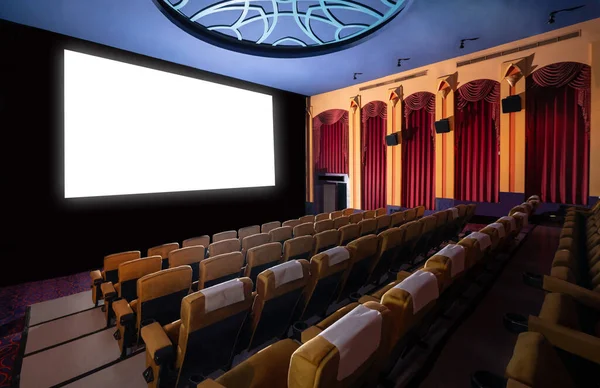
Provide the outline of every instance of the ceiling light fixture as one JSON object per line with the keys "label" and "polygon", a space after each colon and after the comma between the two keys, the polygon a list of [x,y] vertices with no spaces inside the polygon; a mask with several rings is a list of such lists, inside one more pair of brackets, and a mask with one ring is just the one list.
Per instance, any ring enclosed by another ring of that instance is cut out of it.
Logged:
{"label": "ceiling light fixture", "polygon": [[361,75],[364,73],[354,73],[353,75],[353,79],[356,80],[357,80],[357,75]]}
{"label": "ceiling light fixture", "polygon": [[561,12],[570,12],[581,8],[585,6],[586,5],[579,5],[581,6],[570,7],[572,8],[567,8],[559,10],[556,10],[549,13],[549,18],[547,23],[550,24],[556,23],[555,22],[555,15]]}
{"label": "ceiling light fixture", "polygon": [[401,62],[404,61],[410,60],[410,58],[399,58],[397,62],[397,66],[400,67],[401,67]]}
{"label": "ceiling light fixture", "polygon": [[461,39],[459,48],[462,49],[464,49],[464,45],[465,41],[474,41],[479,39],[479,37],[474,37],[476,38],[471,38]]}

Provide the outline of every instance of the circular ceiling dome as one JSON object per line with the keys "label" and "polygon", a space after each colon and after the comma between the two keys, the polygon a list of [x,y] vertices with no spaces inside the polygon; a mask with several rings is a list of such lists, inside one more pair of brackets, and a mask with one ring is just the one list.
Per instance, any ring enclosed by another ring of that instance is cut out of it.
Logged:
{"label": "circular ceiling dome", "polygon": [[159,9],[177,26],[196,37],[217,46],[248,54],[275,57],[307,57],[332,52],[352,46],[382,27],[405,9],[410,0],[334,0],[330,1],[318,0],[153,0]]}

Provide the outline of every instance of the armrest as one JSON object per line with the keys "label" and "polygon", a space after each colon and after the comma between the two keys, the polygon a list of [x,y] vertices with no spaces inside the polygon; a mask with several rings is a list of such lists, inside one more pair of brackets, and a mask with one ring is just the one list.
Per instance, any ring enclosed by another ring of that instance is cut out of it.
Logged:
{"label": "armrest", "polygon": [[543,334],[546,339],[554,346],[598,364],[600,364],[600,338],[593,336],[559,325],[543,320],[536,316],[529,316],[528,325],[530,331],[534,331]]}
{"label": "armrest", "polygon": [[97,270],[95,270],[90,273],[90,274],[93,286],[94,285],[98,285],[102,283],[103,281],[103,277],[101,271]]}
{"label": "armrest", "polygon": [[181,319],[176,321],[168,324],[164,326],[163,325],[163,329],[173,344],[178,344],[179,340],[179,335],[181,324]]}
{"label": "armrest", "polygon": [[320,333],[324,330],[316,326],[312,326],[302,332],[301,335],[301,341],[303,344],[309,341],[320,334]]}
{"label": "armrest", "polygon": [[578,302],[588,307],[600,312],[600,294],[596,292],[587,289],[565,281],[551,276],[544,276],[543,283],[543,289],[547,291],[565,294],[570,296]]}
{"label": "armrest", "polygon": [[113,299],[117,297],[117,293],[112,283],[113,282],[106,282],[101,284],[101,290],[105,300],[109,300]]}
{"label": "armrest", "polygon": [[172,359],[174,352],[172,342],[158,322],[155,322],[141,328],[141,336],[146,346],[146,350],[150,358],[158,365],[164,364],[167,361]]}
{"label": "armrest", "polygon": [[134,319],[134,315],[133,311],[127,301],[123,299],[119,299],[121,300],[116,301],[112,304],[112,308],[115,314],[117,322],[118,322],[122,325],[132,322]]}
{"label": "armrest", "polygon": [[197,388],[226,388],[226,387],[222,385],[211,379],[206,379],[199,384],[198,383]]}

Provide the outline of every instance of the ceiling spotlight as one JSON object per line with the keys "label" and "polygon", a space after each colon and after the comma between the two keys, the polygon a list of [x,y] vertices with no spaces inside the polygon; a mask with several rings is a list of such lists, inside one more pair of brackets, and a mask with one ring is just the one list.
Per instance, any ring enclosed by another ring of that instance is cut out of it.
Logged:
{"label": "ceiling spotlight", "polygon": [[465,46],[464,45],[465,41],[474,41],[479,39],[479,37],[474,37],[476,38],[471,38],[461,39],[459,48],[462,49],[464,49]]}
{"label": "ceiling spotlight", "polygon": [[364,73],[354,73],[353,75],[353,79],[356,80],[358,75],[362,75]]}
{"label": "ceiling spotlight", "polygon": [[570,7],[572,8],[567,8],[550,12],[548,22],[546,23],[551,24],[555,23],[555,15],[561,12],[570,12],[576,10],[585,6],[586,5],[579,5],[581,6]]}
{"label": "ceiling spotlight", "polygon": [[401,62],[404,61],[410,60],[410,58],[399,58],[397,64],[398,67],[401,67]]}

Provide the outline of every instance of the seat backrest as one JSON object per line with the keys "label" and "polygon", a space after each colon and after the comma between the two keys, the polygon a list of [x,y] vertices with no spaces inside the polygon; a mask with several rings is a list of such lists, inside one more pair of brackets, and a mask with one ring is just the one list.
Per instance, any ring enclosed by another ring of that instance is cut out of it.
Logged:
{"label": "seat backrest", "polygon": [[301,236],[286,240],[283,245],[283,262],[294,260],[304,259],[308,261],[313,254],[315,241],[313,236]]}
{"label": "seat backrest", "polygon": [[391,214],[391,219],[390,223],[391,227],[397,227],[401,225],[405,222],[404,217],[405,217],[405,213],[401,211],[399,211]]}
{"label": "seat backrest", "polygon": [[463,204],[458,204],[460,205],[456,205],[455,208],[458,209],[458,214],[461,219],[465,217],[466,217],[468,208],[467,205]]}
{"label": "seat backrest", "polygon": [[416,207],[416,215],[417,219],[423,217],[425,212],[425,207],[423,206],[420,206]]}
{"label": "seat backrest", "polygon": [[376,217],[376,211],[374,210],[367,210],[363,212],[363,219],[371,219]]}
{"label": "seat backrest", "polygon": [[347,208],[342,211],[343,216],[347,216],[348,217],[350,216],[354,213],[354,209],[350,208]]}
{"label": "seat backrest", "polygon": [[289,226],[284,226],[277,228],[273,229],[269,232],[270,238],[270,242],[280,242],[282,243],[289,239],[293,238],[293,228]]}
{"label": "seat backrest", "polygon": [[255,283],[258,274],[271,267],[280,263],[282,256],[282,245],[278,242],[274,242],[252,248],[247,251],[247,263],[244,276],[248,277]]}
{"label": "seat backrest", "polygon": [[354,224],[358,224],[358,222],[362,221],[364,216],[364,212],[360,211],[362,212],[353,213],[353,214],[349,216],[350,223]]}
{"label": "seat backrest", "polygon": [[349,224],[350,224],[350,220],[348,216],[342,216],[333,220],[333,227],[334,229],[338,229]]}
{"label": "seat backrest", "polygon": [[301,224],[300,220],[299,219],[295,219],[293,220],[289,220],[282,223],[282,226],[289,226],[293,228],[296,226]]}
{"label": "seat backrest", "polygon": [[158,322],[161,326],[174,322],[180,318],[181,306],[181,301],[190,292],[192,281],[192,270],[189,266],[185,265],[174,268],[171,268],[147,275],[138,280],[137,285],[138,302],[136,306],[136,310],[137,329],[141,328],[141,323],[147,320],[152,319]]}
{"label": "seat backrest", "polygon": [[385,214],[384,215],[380,215],[376,217],[377,225],[377,232],[379,233],[389,228],[391,223],[391,218],[389,215]]}
{"label": "seat backrest", "polygon": [[323,387],[334,388],[368,386],[375,386],[379,374],[389,353],[390,312],[387,308],[375,302],[368,302],[363,305],[359,305],[321,333],[298,348],[291,356],[288,378],[288,388],[304,388]]}
{"label": "seat backrest", "polygon": [[314,229],[315,233],[319,233],[328,230],[336,229],[334,227],[334,220],[328,219],[326,220],[319,221],[314,223]]}
{"label": "seat backrest", "polygon": [[281,227],[281,223],[278,221],[274,221],[266,223],[265,223],[261,225],[261,232],[264,233],[268,233],[273,229]]}
{"label": "seat backrest", "polygon": [[238,231],[238,235],[237,236],[240,240],[241,241],[246,237],[254,235],[261,233],[260,230],[260,226],[258,225],[252,225],[254,226],[250,226],[242,228],[241,227]]}
{"label": "seat backrest", "polygon": [[351,292],[357,292],[366,283],[370,276],[375,261],[377,257],[379,242],[379,238],[375,235],[366,235],[349,243],[347,247],[352,253],[351,266],[350,271],[347,277],[343,282],[338,299],[341,300],[348,296]]}
{"label": "seat backrest", "polygon": [[492,249],[497,249],[504,241],[506,236],[506,232],[502,223],[492,223],[480,230],[480,232],[488,234],[492,240]]}
{"label": "seat backrest", "polygon": [[340,236],[340,240],[339,245],[343,246],[356,239],[360,237],[360,227],[356,224],[349,224],[339,228]]}
{"label": "seat backrest", "polygon": [[404,219],[406,223],[407,222],[413,221],[417,219],[417,210],[416,208],[413,208],[403,211],[404,215]]}
{"label": "seat backrest", "polygon": [[108,255],[104,257],[104,264],[103,268],[104,276],[104,280],[108,282],[115,284],[119,282],[118,269],[120,264],[129,261],[139,259],[141,258],[141,251],[125,251],[127,252],[122,252]]}
{"label": "seat backrest", "polygon": [[243,263],[243,257],[240,251],[223,254],[214,256],[204,260],[200,264],[200,278],[198,288],[199,289],[207,288],[220,283],[239,277]]}
{"label": "seat backrest", "polygon": [[296,237],[310,235],[314,235],[315,233],[314,224],[312,223],[305,223],[295,226],[293,229],[293,236]]}
{"label": "seat backrest", "polygon": [[339,245],[340,237],[340,232],[337,230],[328,230],[321,232],[314,235],[315,243],[315,254],[320,253],[324,251],[332,248]]}
{"label": "seat backrest", "polygon": [[324,220],[329,220],[329,213],[320,213],[315,216],[315,222],[318,222]]}
{"label": "seat backrest", "polygon": [[208,256],[210,257],[227,253],[234,252],[241,252],[241,241],[237,238],[231,238],[233,239],[221,240],[213,243],[209,245],[208,250]]}
{"label": "seat backrest", "polygon": [[118,270],[119,283],[118,286],[119,297],[123,298],[129,302],[137,298],[137,280],[146,275],[160,271],[162,268],[162,257],[158,255],[147,257],[125,262],[120,264]]}
{"label": "seat backrest", "polygon": [[468,204],[467,207],[467,211],[466,215],[467,217],[467,221],[468,221],[475,215],[476,209],[477,204]]}
{"label": "seat backrest", "polygon": [[200,262],[205,259],[205,247],[200,245],[198,246],[192,246],[170,251],[168,258],[169,268],[173,268],[186,265],[191,267],[192,272],[192,282],[194,283],[199,280]]}
{"label": "seat backrest", "polygon": [[214,243],[219,242],[225,240],[237,238],[237,231],[233,230],[229,230],[231,231],[226,231],[214,234],[212,238],[212,242]]}
{"label": "seat backrest", "polygon": [[182,244],[182,247],[198,246],[199,245],[204,246],[206,249],[210,244],[210,236],[208,235],[202,235],[204,236],[195,237],[184,240]]}
{"label": "seat backrest", "polygon": [[335,211],[330,213],[330,219],[334,220],[338,218],[343,216],[343,211]]}
{"label": "seat backrest", "polygon": [[486,254],[491,250],[493,245],[492,240],[489,234],[480,232],[473,232],[463,238],[463,240],[478,240],[479,244],[479,247],[482,253],[482,254]]}
{"label": "seat backrest", "polygon": [[329,250],[313,256],[310,261],[310,268],[311,278],[299,307],[299,318],[308,318],[316,314],[324,314],[341,282],[345,277],[348,270],[351,264],[351,252],[345,247],[336,247]]}
{"label": "seat backrest", "polygon": [[497,223],[501,223],[504,227],[505,232],[507,238],[511,237],[515,237],[514,236],[517,230],[516,223],[516,222],[514,218],[510,216],[503,216],[496,221]]}
{"label": "seat backrest", "polygon": [[248,236],[243,239],[241,244],[243,256],[246,258],[248,250],[255,247],[266,244],[270,242],[270,235],[266,233],[261,233],[249,236]]}
{"label": "seat backrest", "polygon": [[405,242],[413,242],[417,240],[420,236],[422,232],[424,224],[429,221],[422,222],[421,221],[411,221],[404,224],[399,228],[405,228]]}
{"label": "seat backrest", "polygon": [[378,236],[380,242],[378,248],[377,256],[373,263],[372,273],[377,268],[387,271],[397,259],[398,250],[402,245],[404,241],[405,229],[395,228],[390,228],[380,233]]}
{"label": "seat backrest", "polygon": [[358,223],[359,228],[360,232],[360,236],[363,236],[376,233],[377,227],[377,220],[374,218],[370,218],[368,219],[364,219]]}
{"label": "seat backrest", "polygon": [[[242,326],[251,308],[253,301],[252,291],[253,287],[252,281],[247,278],[236,279],[190,294],[183,299],[181,307],[181,326],[176,355],[176,367],[179,371],[179,376],[187,376],[191,374],[190,369],[199,374],[205,376],[220,368],[224,368],[230,361]],[[175,386],[184,386],[179,383]]]}
{"label": "seat backrest", "polygon": [[518,212],[527,213],[527,209],[523,206],[519,205],[514,207],[509,211],[509,215],[512,216],[516,213]]}
{"label": "seat backrest", "polygon": [[445,281],[444,288],[449,286],[455,278],[463,274],[466,267],[466,263],[467,251],[464,246],[457,244],[448,244],[428,259],[425,264],[425,268],[428,269],[436,268],[444,274],[445,274],[444,279]]}
{"label": "seat backrest", "polygon": [[160,245],[148,249],[147,253],[147,257],[158,255],[162,257],[162,269],[168,268],[168,255],[172,250],[179,249],[179,243],[175,242],[173,243],[169,243]]}
{"label": "seat backrest", "polygon": [[383,215],[387,215],[387,209],[385,208],[380,208],[376,209],[376,217],[382,216]]}
{"label": "seat backrest", "polygon": [[472,267],[483,258],[484,252],[481,248],[478,240],[474,239],[462,238],[457,244],[464,247],[466,252],[465,253],[465,269],[469,269]]}
{"label": "seat backrest", "polygon": [[579,313],[577,305],[571,296],[564,294],[551,292],[546,294],[539,314],[539,318],[546,321],[578,331],[582,331],[581,324],[579,318]]}
{"label": "seat backrest", "polygon": [[422,224],[421,234],[424,235],[428,233],[432,233],[436,228],[439,219],[433,216],[426,216],[417,221],[418,222]]}
{"label": "seat backrest", "polygon": [[254,303],[251,326],[252,336],[250,341],[249,350],[261,344],[272,338],[280,337],[289,326],[297,304],[310,278],[310,266],[307,260],[293,260],[272,267],[260,273],[257,278],[256,287],[256,298]]}
{"label": "seat backrest", "polygon": [[307,215],[300,217],[299,220],[301,224],[306,223],[314,223],[315,221],[315,215]]}
{"label": "seat backrest", "polygon": [[446,210],[442,210],[434,213],[432,215],[436,220],[435,228],[439,228],[443,227],[446,223],[448,219],[448,213]]}

